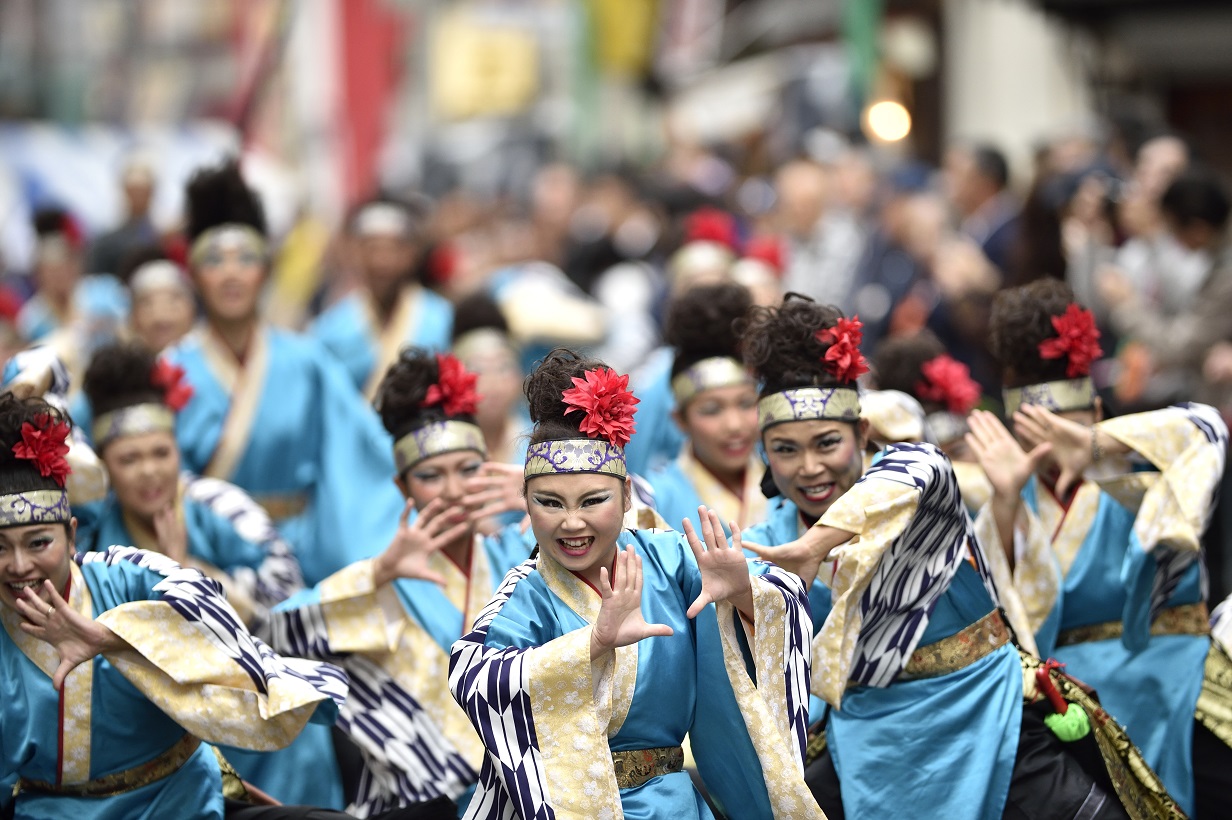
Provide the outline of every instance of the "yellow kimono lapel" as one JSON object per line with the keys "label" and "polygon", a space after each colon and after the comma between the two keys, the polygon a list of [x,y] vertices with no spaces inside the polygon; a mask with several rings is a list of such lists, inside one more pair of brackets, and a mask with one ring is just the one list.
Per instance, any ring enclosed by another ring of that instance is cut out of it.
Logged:
{"label": "yellow kimono lapel", "polygon": [[1052,494],[1044,486],[1039,486],[1037,494],[1040,519],[1047,533],[1051,534],[1053,548],[1063,577],[1067,575],[1085,540],[1098,509],[1100,494],[1099,486],[1092,481],[1082,481],[1068,509],[1064,510]]}
{"label": "yellow kimono lapel", "polygon": [[388,368],[397,360],[400,350],[407,341],[408,327],[414,315],[420,299],[422,288],[418,285],[411,285],[402,290],[388,323],[382,328],[378,319],[378,314],[370,294],[364,292],[361,302],[364,307],[369,328],[378,348],[377,359],[364,387],[364,395],[370,402],[374,399],[378,388]]}
{"label": "yellow kimono lapel", "polygon": [[232,476],[246,449],[265,384],[269,360],[267,330],[259,326],[254,333],[246,363],[241,364],[230,350],[208,329],[203,328],[198,336],[208,366],[232,399],[217,448],[202,475],[226,480]]}
{"label": "yellow kimono lapel", "polygon": [[742,527],[747,527],[764,519],[767,501],[761,491],[760,484],[764,466],[756,454],[752,455],[746,467],[742,498],[733,493],[694,457],[690,446],[686,445],[677,459],[678,465],[704,503],[717,512],[725,525],[734,520]]}

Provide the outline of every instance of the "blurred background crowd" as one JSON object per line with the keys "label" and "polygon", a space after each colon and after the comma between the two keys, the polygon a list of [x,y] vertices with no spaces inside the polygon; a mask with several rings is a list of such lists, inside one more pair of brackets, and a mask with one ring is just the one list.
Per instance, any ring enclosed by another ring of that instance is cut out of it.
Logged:
{"label": "blurred background crowd", "polygon": [[[794,290],[861,316],[867,354],[887,339],[929,328],[984,386],[986,406],[997,407],[1000,373],[987,352],[988,308],[997,290],[1043,277],[1065,279],[1100,320],[1105,357],[1094,376],[1113,413],[1201,399],[1232,415],[1232,261],[1226,244],[1232,148],[1232,7],[1218,0],[358,0],[0,0],[0,359],[45,337],[73,317],[87,346],[128,333],[161,350],[190,329],[196,312],[188,279],[130,276],[155,254],[183,264],[183,189],[195,169],[234,154],[262,196],[277,249],[264,309],[271,322],[300,329],[353,289],[415,278],[460,308],[459,321],[494,304],[523,359],[488,377],[487,392],[516,403],[518,371],[556,343],[585,346],[620,370],[637,370],[660,345],[666,303],[693,284],[732,277],[767,304]],[[352,218],[376,197],[401,204],[412,219],[387,230]],[[1232,569],[1218,548],[1210,556],[1215,601],[1232,589]]]}

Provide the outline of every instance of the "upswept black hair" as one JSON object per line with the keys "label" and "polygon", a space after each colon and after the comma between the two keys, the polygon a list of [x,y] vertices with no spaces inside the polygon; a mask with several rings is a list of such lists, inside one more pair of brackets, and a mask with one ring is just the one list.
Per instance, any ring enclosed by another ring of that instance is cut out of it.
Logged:
{"label": "upswept black hair", "polygon": [[666,319],[665,341],[677,350],[671,370],[672,378],[703,359],[716,357],[740,358],[740,337],[734,327],[735,323],[748,315],[753,306],[750,294],[742,284],[728,283],[698,286],[685,292],[673,300]]}
{"label": "upswept black hair", "polygon": [[[915,388],[923,379],[922,368],[925,363],[947,352],[945,347],[931,330],[922,329],[911,335],[888,338],[878,346],[873,363],[877,388],[883,390],[897,390],[919,399]],[[938,407],[925,407],[931,411]]]}
{"label": "upswept black hair", "polygon": [[1040,343],[1057,335],[1051,318],[1062,315],[1075,299],[1070,287],[1058,279],[1045,278],[1020,287],[1004,290],[998,293],[991,304],[989,349],[1001,365],[1004,386],[1011,388],[1051,381],[1067,380],[1068,358],[1043,359],[1038,351]]}
{"label": "upswept black hair", "polygon": [[32,461],[19,458],[13,453],[13,446],[22,441],[21,427],[28,422],[32,424],[39,415],[48,414],[55,422],[67,422],[71,426],[71,418],[39,397],[19,398],[8,392],[0,394],[0,496],[36,490],[58,490],[63,488],[51,476],[43,477]]}
{"label": "upswept black hair", "polygon": [[786,390],[810,386],[828,387],[855,386],[853,382],[842,382],[829,371],[822,359],[830,345],[815,338],[817,331],[834,326],[843,315],[836,307],[820,304],[798,293],[788,293],[779,307],[755,307],[747,318],[737,323],[745,363],[754,370],[762,385],[762,397]]}
{"label": "upswept black hair", "polygon": [[496,301],[485,293],[479,292],[460,300],[455,307],[454,320],[451,339],[454,343],[468,332],[490,328],[508,336],[509,330],[508,321]]}
{"label": "upswept black hair", "polygon": [[429,388],[439,382],[440,372],[436,354],[422,348],[412,347],[402,349],[397,360],[389,367],[381,381],[376,395],[375,406],[384,427],[396,440],[423,426],[449,418],[474,423],[472,415],[448,416],[441,405],[426,406],[424,402]]}
{"label": "upswept black hair", "polygon": [[119,409],[139,404],[154,403],[162,404],[164,400],[163,392],[151,383],[151,375],[157,360],[156,355],[137,342],[120,342],[103,347],[96,352],[84,376],[82,386],[95,417]]}
{"label": "upswept black hair", "polygon": [[607,367],[604,363],[596,359],[587,358],[567,348],[556,348],[550,352],[527,378],[524,383],[524,390],[534,428],[529,443],[589,437],[580,430],[584,415],[581,411],[566,415],[567,406],[562,397],[563,392],[574,387],[572,378],[584,378],[585,371]]}
{"label": "upswept black hair", "polygon": [[257,196],[244,181],[237,159],[232,158],[215,167],[199,169],[193,176],[186,187],[187,235],[190,243],[194,241],[205,231],[223,224],[234,223],[251,226],[264,236],[267,232],[264,210]]}

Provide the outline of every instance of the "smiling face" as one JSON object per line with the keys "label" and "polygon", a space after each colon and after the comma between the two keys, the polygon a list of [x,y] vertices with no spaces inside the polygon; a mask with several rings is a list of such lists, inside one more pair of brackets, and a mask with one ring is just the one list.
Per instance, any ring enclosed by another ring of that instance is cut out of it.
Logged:
{"label": "smiling face", "polygon": [[63,524],[38,524],[0,529],[0,603],[14,610],[22,587],[33,587],[39,598],[46,603],[50,603],[42,582],[50,580],[58,592],[63,595],[69,576],[69,565],[75,546],[76,519],[72,519],[67,526]]}
{"label": "smiling face", "polygon": [[622,528],[624,514],[631,508],[631,495],[627,481],[611,475],[580,473],[534,476],[528,480],[526,490],[531,526],[539,546],[564,567],[598,586],[600,567],[611,567],[616,551],[616,540]]}
{"label": "smiling face", "polygon": [[868,421],[862,419],[858,424],[829,420],[789,421],[769,427],[763,434],[763,441],[774,483],[781,493],[798,507],[803,516],[810,519],[820,518],[837,498],[853,486],[863,473],[863,454],[867,441]]}
{"label": "smiling face", "polygon": [[690,400],[678,417],[681,428],[689,438],[694,457],[711,472],[721,478],[743,474],[756,441],[758,421],[756,388],[750,384],[714,388],[700,392]]}
{"label": "smiling face", "polygon": [[102,451],[102,459],[107,469],[112,488],[122,509],[142,521],[151,522],[155,514],[171,506],[177,493],[180,456],[174,436],[169,432],[152,432],[139,435],[123,436],[107,444]]}
{"label": "smiling face", "polygon": [[197,266],[194,272],[199,294],[206,312],[212,321],[230,323],[247,320],[256,316],[261,289],[265,278],[265,259],[252,249],[223,249],[211,249]]}

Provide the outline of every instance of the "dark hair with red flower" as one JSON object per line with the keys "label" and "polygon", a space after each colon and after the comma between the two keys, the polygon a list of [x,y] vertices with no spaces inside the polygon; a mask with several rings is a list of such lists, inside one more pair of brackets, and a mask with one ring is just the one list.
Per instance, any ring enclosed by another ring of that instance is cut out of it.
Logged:
{"label": "dark hair with red flower", "polygon": [[437,354],[418,348],[407,348],[402,351],[398,359],[386,372],[378,388],[375,405],[385,427],[396,440],[428,424],[450,418],[472,421],[479,397],[475,391],[477,376],[466,370],[459,360],[449,354]]}
{"label": "dark hair with red flower", "polygon": [[183,368],[165,359],[160,358],[155,364],[150,373],[151,384],[163,392],[163,403],[172,410],[178,412],[187,404],[194,394],[193,388],[184,379],[186,374]]}
{"label": "dark hair with red flower", "polygon": [[1041,279],[1024,286],[1001,291],[994,297],[990,319],[989,349],[1002,365],[1003,385],[1013,388],[1031,384],[1089,376],[1091,364],[1100,357],[1099,334],[1091,314],[1076,304],[1073,292],[1065,283],[1054,279]]}
{"label": "dark hair with red flower", "polygon": [[[156,355],[137,342],[122,342],[105,346],[95,353],[85,373],[82,386],[95,418],[116,410],[140,404],[168,403],[168,389],[161,383],[173,377],[172,365],[161,363]],[[184,384],[172,399],[179,402],[185,391],[191,397],[191,388]]]}
{"label": "dark hair with red flower", "polygon": [[766,396],[786,390],[809,386],[827,387],[854,386],[854,379],[869,369],[858,347],[863,336],[858,318],[847,320],[837,308],[820,304],[803,295],[789,292],[779,307],[755,307],[746,319],[735,325],[742,335],[741,346],[746,364],[754,370],[762,384],[761,395]]}
{"label": "dark hair with red flower", "polygon": [[966,416],[977,404],[981,395],[980,385],[970,377],[970,371],[967,366],[947,355],[943,354],[930,359],[921,366],[922,379],[915,385],[915,395],[923,402],[932,402],[944,405],[949,412]]}
{"label": "dark hair with red flower", "polygon": [[0,493],[5,495],[36,490],[63,488],[70,472],[66,457],[69,448],[68,441],[72,425],[67,415],[40,398],[19,399],[6,392],[0,396]]}
{"label": "dark hair with red flower", "polygon": [[585,437],[603,439],[621,447],[626,445],[635,431],[634,415],[638,401],[628,389],[628,376],[617,373],[598,360],[584,358],[570,349],[559,348],[549,353],[524,383],[531,419],[536,425],[530,443]]}
{"label": "dark hair with red flower", "polygon": [[703,207],[689,214],[684,221],[684,239],[682,244],[701,241],[709,241],[724,245],[734,252],[739,252],[740,248],[739,232],[735,218],[732,214],[712,207]]}

